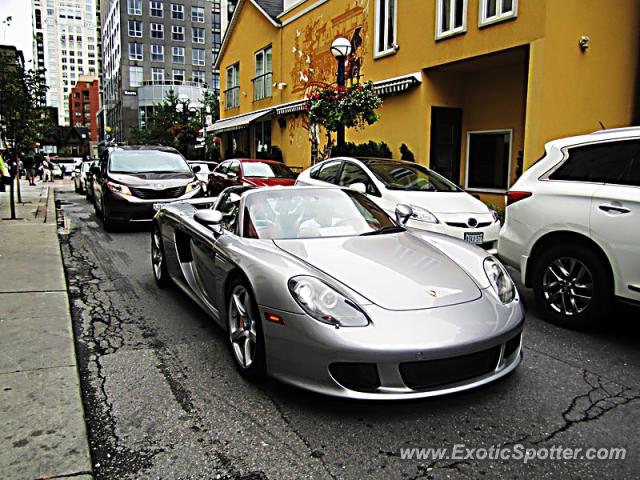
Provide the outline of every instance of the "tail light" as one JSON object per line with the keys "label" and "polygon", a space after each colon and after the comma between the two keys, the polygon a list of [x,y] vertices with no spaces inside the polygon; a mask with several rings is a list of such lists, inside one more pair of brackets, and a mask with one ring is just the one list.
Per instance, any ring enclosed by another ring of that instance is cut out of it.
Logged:
{"label": "tail light", "polygon": [[506,202],[507,206],[511,205],[519,201],[532,196],[532,192],[520,191],[508,191],[506,197]]}

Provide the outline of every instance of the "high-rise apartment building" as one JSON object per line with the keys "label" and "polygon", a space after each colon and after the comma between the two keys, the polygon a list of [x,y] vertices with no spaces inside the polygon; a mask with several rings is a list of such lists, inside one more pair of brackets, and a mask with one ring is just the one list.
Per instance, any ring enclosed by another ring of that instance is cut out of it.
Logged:
{"label": "high-rise apartment building", "polygon": [[70,125],[68,95],[80,76],[85,75],[97,76],[101,70],[100,13],[99,0],[31,0],[34,38],[34,62],[44,78],[48,87],[43,103],[58,109],[58,122],[63,125]]}
{"label": "high-rise apartment building", "polygon": [[69,111],[72,127],[85,127],[89,129],[91,142],[97,142],[98,138],[97,123],[97,119],[96,115],[99,108],[99,82],[97,78],[86,76],[80,78],[69,94]]}
{"label": "high-rise apartment building", "polygon": [[227,8],[227,0],[102,0],[102,37],[104,57],[103,86],[104,125],[111,128],[111,137],[118,141],[126,141],[133,126],[142,126],[155,105],[162,102],[171,89],[177,96],[187,96],[192,104],[199,105],[205,91],[218,89],[219,75],[211,69],[222,40],[221,11]]}

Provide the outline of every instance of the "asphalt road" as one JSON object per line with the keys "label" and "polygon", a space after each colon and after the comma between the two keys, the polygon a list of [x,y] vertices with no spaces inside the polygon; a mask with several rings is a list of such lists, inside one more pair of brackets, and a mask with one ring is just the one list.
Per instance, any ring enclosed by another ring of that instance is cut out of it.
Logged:
{"label": "asphalt road", "polygon": [[[96,478],[227,479],[311,479],[524,478],[638,478],[640,474],[640,311],[619,307],[610,312],[599,330],[585,333],[563,330],[539,320],[529,291],[521,289],[528,306],[523,365],[512,375],[483,389],[440,398],[406,402],[356,402],[326,397],[291,388],[272,380],[259,384],[248,383],[235,372],[224,334],[187,296],[176,289],[158,290],[150,266],[150,235],[146,227],[107,234],[96,219],[90,204],[69,189],[58,192],[60,235],[67,276]],[[458,443],[468,448],[523,447],[627,448],[625,460],[533,460],[445,459],[409,460],[400,458],[401,448],[440,447],[451,449]]]}

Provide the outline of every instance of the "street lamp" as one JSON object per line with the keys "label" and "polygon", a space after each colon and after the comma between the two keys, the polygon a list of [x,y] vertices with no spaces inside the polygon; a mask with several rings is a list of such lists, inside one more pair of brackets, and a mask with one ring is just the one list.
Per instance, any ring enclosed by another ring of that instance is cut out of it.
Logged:
{"label": "street lamp", "polygon": [[[338,87],[345,87],[345,63],[346,57],[350,55],[352,51],[352,46],[350,41],[343,37],[339,37],[334,40],[331,46],[330,50],[332,54],[336,59],[338,63],[337,78],[337,83]],[[339,151],[343,151],[345,140],[345,129],[343,125],[339,125],[337,132],[337,147]]]}

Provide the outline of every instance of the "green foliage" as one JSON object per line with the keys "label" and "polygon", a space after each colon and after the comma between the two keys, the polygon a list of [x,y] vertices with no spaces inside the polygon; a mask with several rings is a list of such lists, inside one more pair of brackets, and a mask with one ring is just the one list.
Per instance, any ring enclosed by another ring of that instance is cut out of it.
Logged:
{"label": "green foliage", "polygon": [[382,101],[376,93],[372,82],[368,82],[362,85],[357,84],[349,87],[331,86],[314,88],[307,96],[306,108],[309,114],[311,123],[321,125],[329,131],[336,132],[341,124],[346,128],[361,129],[378,121],[380,116],[374,111],[381,106]]}
{"label": "green foliage", "polygon": [[332,150],[332,155],[335,156],[369,157],[382,158],[392,158],[392,152],[388,145],[384,142],[376,143],[378,142],[370,141],[366,143],[357,144],[350,142],[346,142],[343,149],[339,149],[335,146]]}
{"label": "green foliage", "polygon": [[21,63],[16,62],[15,57],[10,54],[0,54],[0,135],[5,144],[15,146],[15,152],[28,153],[34,150],[37,142],[41,141],[45,134],[51,127],[46,109],[39,104],[38,100],[44,96],[47,88],[41,76],[35,70],[26,70]]}
{"label": "green foliage", "polygon": [[415,162],[415,157],[413,153],[406,144],[403,143],[400,148],[401,158],[401,160],[403,160]]}
{"label": "green foliage", "polygon": [[283,160],[283,154],[281,149],[276,145],[271,145],[267,151],[259,152],[257,154],[257,158],[268,160],[276,160],[282,162]]}
{"label": "green foliage", "polygon": [[[196,140],[201,129],[205,126],[206,116],[206,110],[208,106],[213,122],[219,118],[219,104],[214,92],[205,91],[201,100],[203,107],[192,113],[188,111],[188,102],[181,102],[174,91],[170,89],[162,103],[154,105],[153,111],[146,120],[144,127],[133,126],[130,133],[130,141],[134,144],[145,144],[171,146],[177,149],[187,158],[202,158],[202,150],[195,149]],[[219,156],[219,149],[213,148],[213,144],[207,140],[208,150],[212,152],[217,151]]]}

